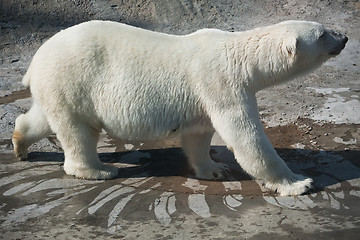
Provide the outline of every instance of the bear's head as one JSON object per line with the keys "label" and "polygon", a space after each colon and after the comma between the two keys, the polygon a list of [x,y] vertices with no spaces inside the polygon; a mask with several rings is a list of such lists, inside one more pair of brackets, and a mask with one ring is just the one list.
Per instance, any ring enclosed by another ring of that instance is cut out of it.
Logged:
{"label": "bear's head", "polygon": [[299,75],[307,73],[320,66],[328,59],[337,55],[341,52],[348,40],[346,36],[333,30],[325,28],[320,24],[315,22],[301,21],[287,21],[263,28],[258,28],[244,34],[248,37],[241,37],[239,38],[246,47],[239,48],[240,63],[246,67],[242,67],[240,73],[241,79],[246,79],[245,83],[256,91],[291,79]]}
{"label": "bear's head", "polygon": [[282,50],[293,62],[292,66],[296,72],[302,73],[303,71],[307,72],[319,66],[330,58],[339,54],[344,48],[348,40],[346,36],[334,30],[325,28],[320,24],[315,22],[299,21],[286,21],[277,25],[283,30],[283,39]]}

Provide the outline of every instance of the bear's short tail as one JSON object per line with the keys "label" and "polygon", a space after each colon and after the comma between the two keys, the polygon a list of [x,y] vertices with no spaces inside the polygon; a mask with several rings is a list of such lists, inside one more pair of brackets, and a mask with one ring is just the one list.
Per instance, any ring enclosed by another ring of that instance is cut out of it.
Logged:
{"label": "bear's short tail", "polygon": [[27,87],[28,87],[30,86],[31,78],[30,79],[31,73],[31,64],[29,68],[27,71],[22,80],[22,84]]}

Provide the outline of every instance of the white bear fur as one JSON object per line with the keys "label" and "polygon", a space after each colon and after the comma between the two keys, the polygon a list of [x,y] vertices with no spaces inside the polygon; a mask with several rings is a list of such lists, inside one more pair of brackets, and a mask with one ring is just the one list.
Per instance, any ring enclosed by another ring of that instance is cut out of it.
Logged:
{"label": "white bear fur", "polygon": [[23,80],[26,86],[30,87],[35,102],[29,112],[17,118],[13,138],[15,154],[20,159],[26,159],[28,146],[54,132],[61,143],[65,154],[64,170],[68,174],[87,179],[109,179],[118,175],[117,168],[100,163],[96,149],[99,135],[102,129],[121,139],[144,140],[160,138],[175,132],[181,134],[183,148],[198,179],[222,179],[228,170],[225,164],[213,162],[209,154],[212,134],[217,131],[234,154],[241,167],[254,178],[263,179],[270,190],[276,190],[282,195],[298,195],[307,191],[313,180],[293,173],[277,154],[264,132],[259,118],[255,94],[259,90],[288,80],[321,64],[332,56],[328,53],[335,48],[339,48],[339,41],[319,41],[319,36],[329,31],[316,22],[291,21],[243,32],[232,33],[211,29],[204,29],[188,35],[177,36],[154,32],[108,21],[91,21],[69,28],[58,33],[49,40],[37,51]]}

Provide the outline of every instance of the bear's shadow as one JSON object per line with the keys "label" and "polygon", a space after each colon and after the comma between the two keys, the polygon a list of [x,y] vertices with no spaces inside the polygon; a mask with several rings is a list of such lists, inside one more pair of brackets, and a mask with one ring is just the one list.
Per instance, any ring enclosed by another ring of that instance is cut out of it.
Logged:
{"label": "bear's shadow", "polygon": [[[360,151],[356,150],[340,151],[321,151],[298,149],[288,149],[278,148],[276,150],[293,172],[305,175],[314,179],[315,192],[320,191],[326,187],[349,180],[360,178]],[[128,151],[99,154],[100,160],[105,163],[113,164],[119,168],[119,174],[117,178],[121,179],[126,178],[159,177],[165,177],[178,176],[194,178],[194,173],[190,170],[185,156],[181,148],[166,148],[159,149]],[[230,167],[231,175],[224,181],[242,181],[251,179],[241,168],[230,151],[225,146],[212,146],[210,152],[213,159],[217,162],[224,162]],[[63,165],[64,153],[36,152],[29,152],[28,162],[58,162]]]}

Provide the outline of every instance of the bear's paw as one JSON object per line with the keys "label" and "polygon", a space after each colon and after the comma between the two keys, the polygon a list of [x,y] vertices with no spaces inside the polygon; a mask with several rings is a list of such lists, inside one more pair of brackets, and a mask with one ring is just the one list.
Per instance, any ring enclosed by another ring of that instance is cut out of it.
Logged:
{"label": "bear's paw", "polygon": [[230,172],[229,167],[225,164],[221,163],[211,162],[211,164],[209,164],[200,168],[198,168],[195,170],[195,174],[197,178],[207,180],[223,180],[227,178],[230,174]]}
{"label": "bear's paw", "polygon": [[312,186],[313,180],[310,178],[305,178],[304,176],[297,174],[293,174],[295,175],[290,178],[279,182],[271,183],[273,182],[266,182],[265,187],[271,190],[276,192],[281,196],[297,196],[306,193],[311,189],[314,187]]}
{"label": "bear's paw", "polygon": [[102,164],[96,167],[87,167],[77,168],[71,167],[64,165],[64,170],[68,175],[72,175],[78,178],[96,180],[102,180],[115,178],[118,174],[118,168],[110,165]]}

